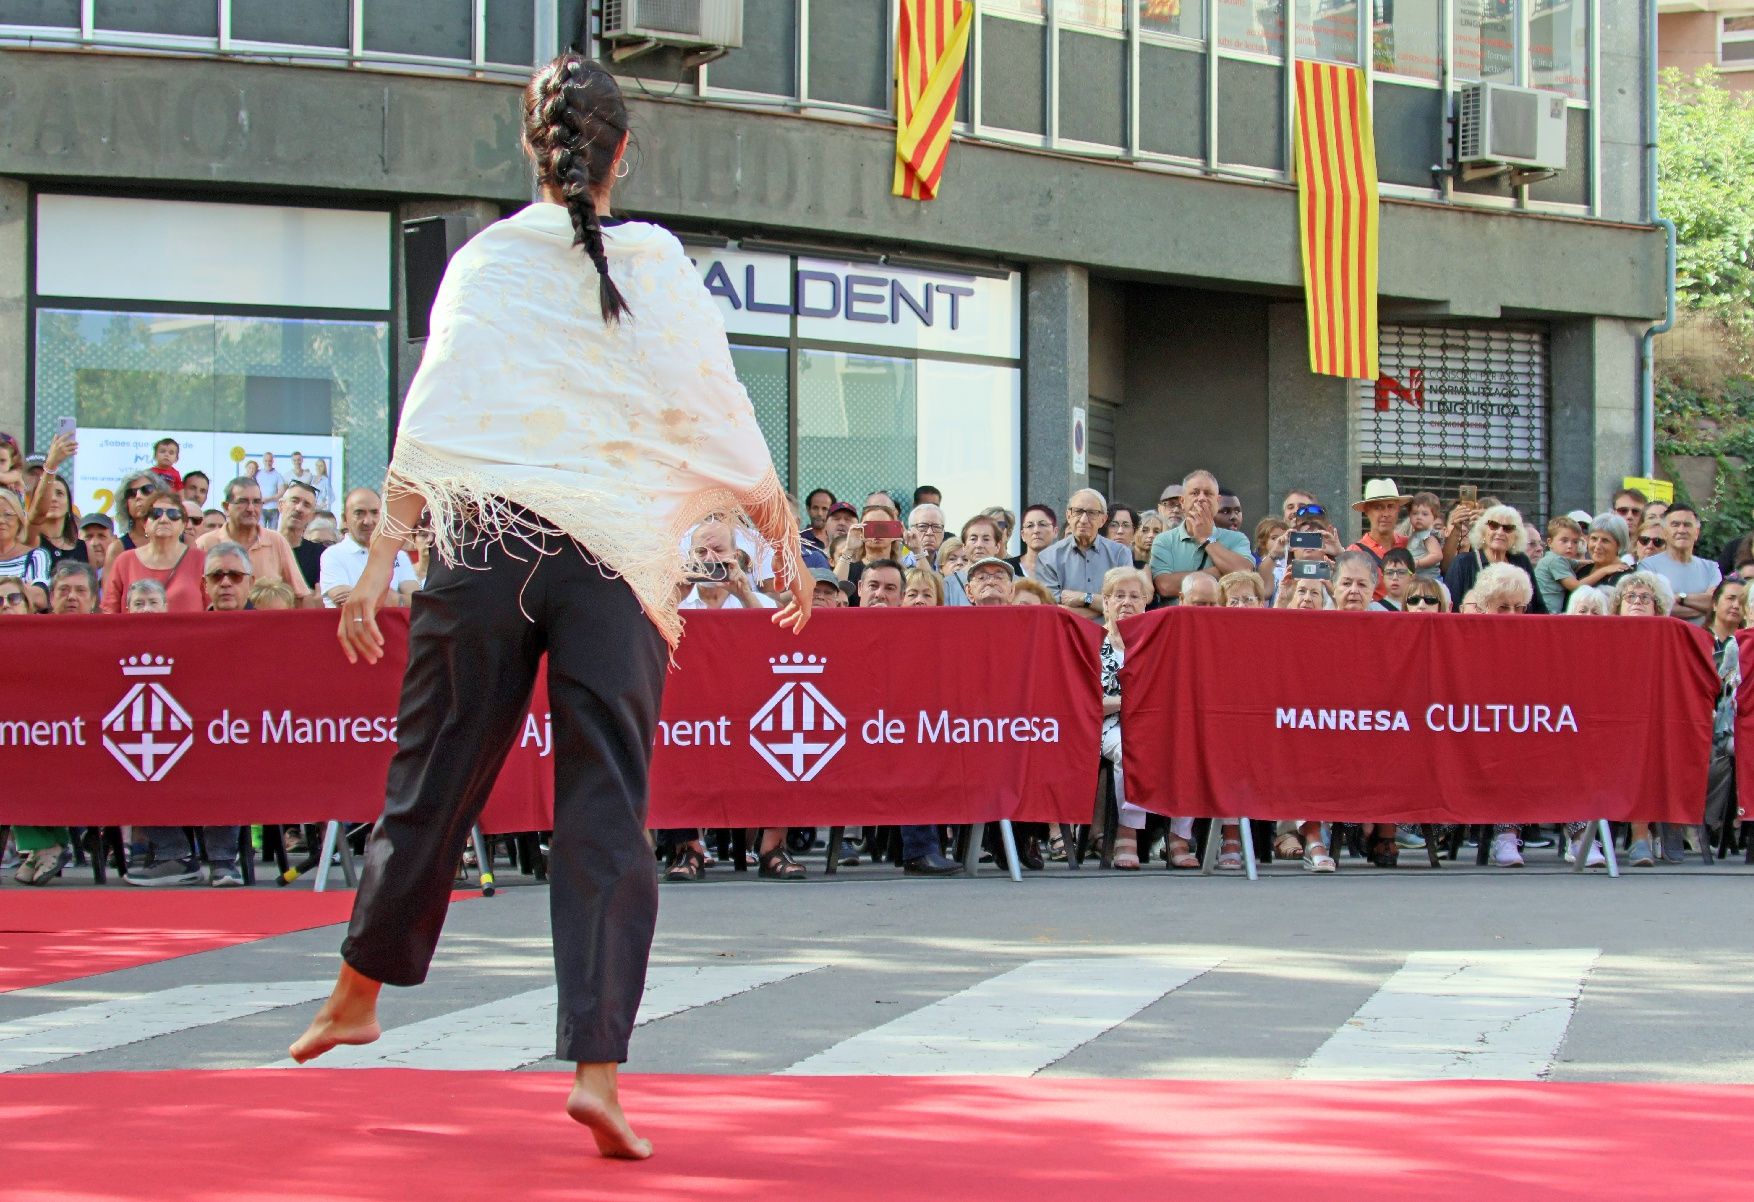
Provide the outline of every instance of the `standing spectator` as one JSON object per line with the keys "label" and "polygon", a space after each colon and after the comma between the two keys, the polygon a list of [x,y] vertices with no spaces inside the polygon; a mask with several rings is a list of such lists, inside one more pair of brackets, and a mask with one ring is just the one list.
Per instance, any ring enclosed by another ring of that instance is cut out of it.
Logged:
{"label": "standing spectator", "polygon": [[1720,681],[1719,697],[1714,716],[1714,731],[1704,816],[1705,826],[1704,837],[1710,839],[1713,830],[1733,820],[1736,814],[1734,764],[1734,734],[1740,681],[1739,650],[1736,633],[1745,622],[1747,585],[1742,580],[1725,578],[1714,592],[1711,628],[1714,645],[1714,657]]}
{"label": "standing spectator", "polygon": [[115,519],[122,549],[132,549],[136,544],[136,539],[145,539],[144,531],[136,531],[135,526],[142,518],[152,496],[166,487],[164,480],[149,470],[140,470],[125,476],[115,490]]}
{"label": "standing spectator", "polygon": [[[1457,554],[1451,563],[1446,580],[1451,595],[1466,598],[1482,570],[1490,564],[1503,563],[1514,566],[1528,577],[1532,594],[1534,582],[1533,566],[1525,555],[1526,537],[1521,516],[1513,507],[1495,503],[1483,511],[1474,521],[1469,533],[1469,550]],[[1544,613],[1538,594],[1534,595],[1530,612]]]}
{"label": "standing spectator", "polygon": [[1623,488],[1614,494],[1610,508],[1627,523],[1629,529],[1634,529],[1641,522],[1648,499],[1643,492],[1635,488]]}
{"label": "standing spectator", "polygon": [[1291,489],[1282,499],[1280,516],[1288,525],[1294,523],[1303,508],[1318,505],[1316,496],[1307,490]]}
{"label": "standing spectator", "polygon": [[1526,545],[1525,553],[1532,563],[1538,564],[1541,558],[1545,555],[1547,548],[1541,531],[1533,522],[1525,520],[1524,526]]}
{"label": "standing spectator", "polygon": [[1003,506],[991,506],[981,511],[982,515],[993,519],[999,524],[1001,535],[1001,555],[1004,549],[1008,548],[1017,524],[1015,515],[1009,510]]}
{"label": "standing spectator", "polygon": [[1668,581],[1676,594],[1673,615],[1700,626],[1708,625],[1711,617],[1713,594],[1722,577],[1717,563],[1694,554],[1701,526],[1697,513],[1689,504],[1676,504],[1669,507],[1663,521],[1667,536],[1666,549],[1641,561],[1639,569],[1656,573]]}
{"label": "standing spectator", "polygon": [[1242,506],[1238,495],[1220,492],[1215,518],[1216,526],[1233,531],[1240,531],[1242,524]]}
{"label": "standing spectator", "polygon": [[1651,500],[1646,503],[1642,513],[1642,520],[1647,523],[1654,522],[1660,523],[1665,521],[1667,515],[1671,510],[1669,503],[1658,500]]}
{"label": "standing spectator", "polygon": [[805,498],[805,506],[807,523],[801,534],[803,539],[826,551],[827,545],[823,536],[824,527],[829,510],[835,504],[836,498],[830,490],[823,488],[817,488],[810,491]]}
{"label": "standing spectator", "polygon": [[859,510],[847,502],[838,501],[831,505],[825,518],[821,537],[824,548],[832,551],[835,540],[845,537],[854,523],[858,520]]}
{"label": "standing spectator", "polygon": [[205,509],[210,489],[210,480],[206,473],[197,470],[183,475],[182,494],[184,501],[192,502]]}
{"label": "standing spectator", "polygon": [[938,574],[926,568],[917,567],[908,571],[905,578],[905,587],[901,603],[903,608],[941,606],[943,602],[943,580]]}
{"label": "standing spectator", "polygon": [[[341,540],[342,534],[338,518],[334,513],[324,509],[318,509],[307,525],[304,536],[306,541],[315,543],[323,547],[332,546]],[[430,524],[426,527],[430,533]]]}
{"label": "standing spectator", "polygon": [[1009,560],[1017,574],[1031,580],[1039,580],[1040,555],[1059,538],[1057,516],[1051,507],[1040,503],[1033,503],[1024,509],[1020,531],[1021,554]]}
{"label": "standing spectator", "polygon": [[224,542],[233,542],[245,548],[253,565],[256,577],[265,580],[284,580],[292,587],[301,604],[307,606],[315,603],[315,595],[303,578],[291,549],[281,534],[262,525],[263,491],[256,481],[238,476],[225,487],[227,523],[222,530],[205,533],[196,542],[197,549],[207,552]]}
{"label": "standing spectator", "polygon": [[85,559],[101,576],[117,544],[113,534],[114,524],[109,515],[102,513],[92,513],[83,517],[80,522],[80,535],[85,547]]}
{"label": "standing spectator", "polygon": [[1138,513],[1131,507],[1119,502],[1111,502],[1109,506],[1109,516],[1107,524],[1100,533],[1105,537],[1123,545],[1130,546],[1138,525]]}
{"label": "standing spectator", "polygon": [[[959,554],[970,567],[948,572],[945,576],[945,604],[955,606],[973,604],[969,587],[973,564],[984,559],[997,559],[1010,569],[1010,564],[1003,559],[1003,542],[1002,527],[992,518],[982,514],[966,521],[962,529]],[[1008,585],[1004,604],[1009,604],[1010,598]]]}
{"label": "standing spectator", "polygon": [[262,496],[261,523],[267,530],[276,530],[279,524],[280,506],[286,482],[282,473],[276,470],[274,453],[264,452],[260,469],[254,477]]}
{"label": "standing spectator", "polygon": [[937,562],[937,574],[942,578],[967,567],[967,559],[960,537],[956,535],[948,535],[939,548]]}
{"label": "standing spectator", "polygon": [[1441,577],[1443,554],[1443,539],[1437,525],[1442,501],[1434,494],[1426,491],[1414,494],[1409,507],[1407,546],[1414,560],[1416,575],[1435,581]]}
{"label": "standing spectator", "polygon": [[1232,571],[1252,570],[1255,566],[1246,537],[1236,531],[1217,528],[1215,521],[1218,487],[1215,476],[1200,468],[1183,477],[1182,525],[1166,531],[1155,540],[1150,567],[1158,595],[1173,604],[1179,599],[1183,581],[1190,573],[1203,572],[1216,579]]}
{"label": "standing spectator", "polygon": [[908,557],[901,538],[866,538],[866,523],[880,521],[897,521],[892,510],[876,505],[868,505],[861,516],[861,520],[849,528],[845,546],[833,562],[833,569],[837,575],[857,588],[866,565],[881,560],[905,562]]}
{"label": "standing spectator", "polygon": [[1253,553],[1257,569],[1264,569],[1267,575],[1271,576],[1274,570],[1285,559],[1290,524],[1280,518],[1268,516],[1257,523],[1253,538]]}
{"label": "standing spectator", "polygon": [[1166,527],[1163,517],[1153,509],[1141,515],[1131,544],[1133,557],[1133,566],[1137,569],[1143,571],[1147,569],[1155,540]]}
{"label": "standing spectator", "polygon": [[0,490],[10,491],[23,497],[25,488],[24,473],[25,466],[23,452],[14,436],[6,432],[0,432]]}
{"label": "standing spectator", "polygon": [[[1408,545],[1408,538],[1397,533],[1401,509],[1413,499],[1409,496],[1401,495],[1392,478],[1367,480],[1363,499],[1353,504],[1354,510],[1363,514],[1367,528],[1361,538],[1350,546],[1352,550],[1366,553],[1373,561],[1379,578],[1384,559],[1390,550]],[[1382,599],[1385,587],[1379,583],[1374,599]]]}
{"label": "standing spectator", "polygon": [[176,466],[180,456],[180,446],[175,438],[165,437],[157,441],[153,447],[154,463],[150,471],[164,479],[173,492],[181,492],[184,481]]}
{"label": "standing spectator", "polygon": [[942,507],[942,491],[935,486],[927,484],[922,484],[913,489],[912,504],[916,507],[927,504]]}
{"label": "standing spectator", "polygon": [[306,584],[314,587],[320,578],[320,563],[324,545],[307,539],[307,532],[316,512],[316,493],[308,480],[293,479],[288,481],[282,496],[280,532],[293,552],[294,559]]}
{"label": "standing spectator", "polygon": [[1157,507],[1158,514],[1163,520],[1165,530],[1176,528],[1182,520],[1184,486],[1180,483],[1173,483],[1165,486],[1161,493]]}
{"label": "standing spectator", "polygon": [[1097,533],[1107,519],[1106,502],[1100,493],[1092,489],[1084,489],[1074,493],[1066,505],[1067,535],[1038,552],[1035,578],[1054,598],[1056,603],[1074,613],[1096,621],[1104,620],[1097,597],[1109,570],[1132,567],[1130,548]]}
{"label": "standing spectator", "polygon": [[183,541],[187,515],[174,493],[162,484],[151,496],[139,528],[144,538],[138,547],[121,552],[106,573],[102,593],[102,612],[123,613],[131,585],[142,580],[156,581],[164,590],[169,612],[201,612],[207,605],[203,579],[203,554]]}
{"label": "standing spectator", "polygon": [[168,612],[168,599],[166,591],[161,583],[152,579],[139,579],[130,584],[125,597],[125,613],[161,613]]}
{"label": "standing spectator", "polygon": [[[380,521],[381,503],[377,493],[369,488],[356,488],[349,493],[344,503],[349,538],[321,551],[318,590],[325,608],[337,608],[344,604],[365,569],[372,540]],[[393,566],[389,591],[382,603],[394,607],[406,607],[420,583],[406,551],[397,550]]]}
{"label": "standing spectator", "polygon": [[860,510],[878,507],[887,511],[892,519],[899,520],[900,508],[893,495],[885,490],[874,490],[867,496]]}
{"label": "standing spectator", "polygon": [[1584,541],[1587,560],[1578,567],[1579,585],[1611,589],[1621,576],[1631,571],[1626,558],[1631,546],[1631,537],[1627,523],[1616,513],[1607,510],[1593,519]]}
{"label": "standing spectator", "polygon": [[19,578],[30,604],[30,613],[47,609],[49,564],[46,550],[27,543],[28,529],[25,508],[17,495],[8,490],[0,490],[0,576]]}
{"label": "standing spectator", "polygon": [[942,509],[935,502],[922,502],[916,504],[909,514],[907,544],[911,548],[916,563],[935,570],[938,565],[937,555],[945,540],[946,520]]}
{"label": "standing spectator", "polygon": [[1654,520],[1644,520],[1638,528],[1632,553],[1633,563],[1638,564],[1666,550],[1668,545],[1667,532],[1662,522]]}

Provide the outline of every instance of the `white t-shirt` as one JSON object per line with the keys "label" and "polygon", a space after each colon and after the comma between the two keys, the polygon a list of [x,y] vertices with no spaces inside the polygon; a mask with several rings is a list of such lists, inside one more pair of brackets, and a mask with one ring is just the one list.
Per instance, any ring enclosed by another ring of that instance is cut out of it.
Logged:
{"label": "white t-shirt", "polygon": [[[1678,561],[1668,552],[1664,551],[1638,562],[1637,569],[1651,572],[1662,577],[1671,585],[1678,597],[1683,594],[1705,592],[1715,589],[1721,578],[1721,570],[1715,561],[1696,555],[1684,564]],[[1691,620],[1697,625],[1705,625],[1708,616]]]}
{"label": "white t-shirt", "polygon": [[[711,609],[700,595],[699,586],[695,585],[678,605],[678,609]],[[757,592],[752,594],[755,603],[753,608],[777,608],[778,601],[762,593]],[[728,609],[739,609],[746,607],[736,596],[728,594],[719,608]]]}
{"label": "white t-shirt", "polygon": [[[335,603],[328,598],[328,591],[339,586],[353,587],[361,576],[368,560],[369,549],[359,544],[350,536],[324,550],[320,558],[318,592],[323,595],[325,607],[336,608]],[[399,592],[403,583],[419,579],[406,552],[397,551],[390,588],[391,592]]]}

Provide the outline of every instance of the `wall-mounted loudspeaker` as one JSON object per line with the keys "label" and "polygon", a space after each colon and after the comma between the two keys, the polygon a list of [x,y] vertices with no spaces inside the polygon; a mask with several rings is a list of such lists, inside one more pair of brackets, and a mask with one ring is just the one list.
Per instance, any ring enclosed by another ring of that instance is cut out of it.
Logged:
{"label": "wall-mounted loudspeaker", "polygon": [[445,269],[450,259],[480,228],[480,221],[472,215],[459,213],[410,220],[402,223],[403,276],[407,339],[412,342],[425,339],[429,336],[431,309]]}

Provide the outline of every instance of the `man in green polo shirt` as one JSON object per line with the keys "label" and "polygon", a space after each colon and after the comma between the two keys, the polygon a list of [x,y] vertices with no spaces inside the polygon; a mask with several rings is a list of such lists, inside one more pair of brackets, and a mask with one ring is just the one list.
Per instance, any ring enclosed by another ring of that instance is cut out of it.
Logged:
{"label": "man in green polo shirt", "polygon": [[1219,486],[1213,474],[1201,468],[1183,477],[1182,523],[1159,534],[1154,542],[1149,567],[1158,595],[1171,604],[1178,604],[1183,580],[1192,573],[1203,572],[1218,578],[1229,572],[1251,570],[1255,567],[1245,534],[1216,526]]}

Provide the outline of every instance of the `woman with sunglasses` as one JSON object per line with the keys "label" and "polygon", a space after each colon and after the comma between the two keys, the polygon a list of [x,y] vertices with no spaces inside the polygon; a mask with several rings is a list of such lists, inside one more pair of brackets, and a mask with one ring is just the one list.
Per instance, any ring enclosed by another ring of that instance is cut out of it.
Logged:
{"label": "woman with sunglasses", "polygon": [[144,579],[158,582],[164,588],[167,612],[199,613],[205,610],[207,603],[203,588],[202,555],[182,540],[187,519],[183,504],[159,477],[151,477],[157,483],[143,498],[134,529],[142,540],[115,558],[104,574],[100,610],[107,614],[126,612],[130,587]]}
{"label": "woman with sunglasses", "polygon": [[1640,526],[1634,545],[1634,558],[1640,563],[1666,551],[1668,545],[1666,528],[1662,520],[1648,519]]}
{"label": "woman with sunglasses", "polygon": [[[1524,521],[1516,509],[1508,505],[1498,504],[1485,509],[1474,521],[1468,536],[1468,549],[1456,555],[1446,574],[1446,583],[1452,596],[1466,597],[1484,568],[1491,564],[1510,564],[1528,576],[1530,588],[1534,588],[1534,569],[1526,554],[1527,539]],[[1537,590],[1529,607],[1529,613],[1546,613]]]}
{"label": "woman with sunglasses", "polygon": [[115,508],[116,530],[121,548],[133,549],[148,537],[143,525],[152,494],[166,486],[163,478],[146,469],[140,469],[124,477],[115,491]]}
{"label": "woman with sunglasses", "polygon": [[1402,609],[1408,613],[1449,613],[1450,605],[1446,589],[1441,581],[1415,576],[1407,585],[1402,598]]}

